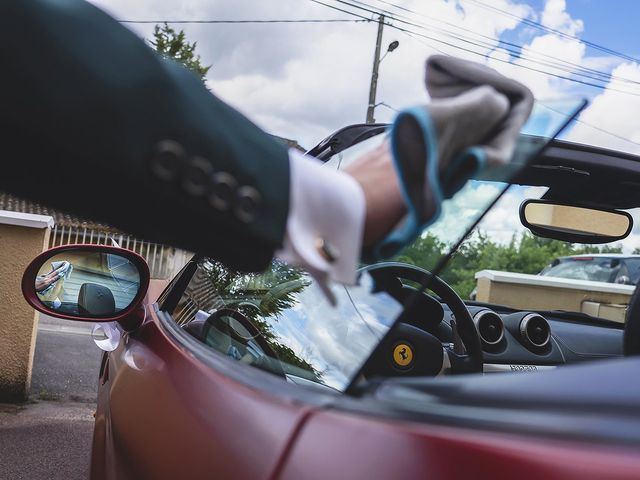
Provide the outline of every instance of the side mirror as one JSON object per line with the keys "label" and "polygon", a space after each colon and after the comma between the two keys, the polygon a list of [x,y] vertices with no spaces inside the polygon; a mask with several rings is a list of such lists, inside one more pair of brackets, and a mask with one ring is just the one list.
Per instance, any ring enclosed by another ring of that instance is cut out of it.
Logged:
{"label": "side mirror", "polygon": [[552,202],[544,200],[525,200],[520,207],[520,219],[522,224],[531,230],[535,235],[574,243],[582,243],[599,244],[612,242],[626,238],[632,230],[633,222],[631,215],[626,212],[610,209],[587,207]]}
{"label": "side mirror", "polygon": [[144,259],[135,253],[121,248],[98,245],[67,245],[51,249],[41,254],[32,261],[25,271],[22,281],[22,292],[27,302],[37,310],[51,316],[64,319],[97,322],[119,321],[124,320],[133,312],[138,310],[148,290],[150,276],[148,267]]}

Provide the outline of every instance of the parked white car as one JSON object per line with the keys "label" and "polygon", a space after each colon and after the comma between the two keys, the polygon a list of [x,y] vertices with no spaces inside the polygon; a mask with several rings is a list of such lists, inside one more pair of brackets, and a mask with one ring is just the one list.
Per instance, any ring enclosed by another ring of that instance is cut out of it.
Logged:
{"label": "parked white car", "polygon": [[636,285],[640,279],[640,255],[610,254],[588,254],[562,257],[557,258],[540,272],[540,275],[554,277],[622,284],[627,285]]}

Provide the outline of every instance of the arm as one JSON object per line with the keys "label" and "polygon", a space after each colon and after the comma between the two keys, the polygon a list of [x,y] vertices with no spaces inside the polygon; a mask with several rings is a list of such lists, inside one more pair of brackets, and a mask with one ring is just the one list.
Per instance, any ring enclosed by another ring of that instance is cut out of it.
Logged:
{"label": "arm", "polygon": [[[284,243],[283,257],[308,269],[323,283],[333,280],[350,283],[354,280],[362,242],[371,243],[396,223],[403,208],[392,167],[387,146],[367,155],[346,174],[322,169],[318,163],[293,153],[290,161],[286,149],[234,110],[212,95],[195,76],[178,65],[160,58],[137,37],[101,11],[81,0],[33,1],[8,0],[0,3],[0,40],[24,44],[24,48],[0,51],[6,85],[0,91],[0,129],[5,146],[4,171],[0,178],[1,189],[89,218],[100,220],[145,238],[191,250],[217,259],[233,269],[261,270]],[[334,260],[318,249],[318,240],[339,252]],[[289,160],[297,174],[290,178]]]}
{"label": "arm", "polygon": [[234,110],[212,95],[194,75],[174,63],[160,59],[144,42],[101,11],[82,0],[9,0],[0,2],[0,41],[21,47],[0,50],[3,71],[0,124],[4,149],[0,188],[65,211],[100,220],[146,238],[210,255],[237,269],[252,270],[263,268],[284,240],[289,198],[289,169],[286,149]]}

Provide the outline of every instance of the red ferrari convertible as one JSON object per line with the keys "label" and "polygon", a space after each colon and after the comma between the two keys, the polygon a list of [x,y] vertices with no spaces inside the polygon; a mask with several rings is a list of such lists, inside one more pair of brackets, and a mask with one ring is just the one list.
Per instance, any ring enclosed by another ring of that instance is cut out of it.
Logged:
{"label": "red ferrari convertible", "polygon": [[[91,473],[93,479],[317,478],[322,479],[442,478],[447,479],[640,479],[640,384],[636,382],[640,361],[631,355],[640,353],[640,306],[630,285],[596,284],[540,285],[524,273],[478,273],[448,266],[480,230],[498,241],[500,225],[529,230],[539,237],[586,245],[624,242],[634,222],[627,210],[640,206],[640,157],[555,140],[511,177],[474,179],[444,205],[442,217],[398,261],[363,266],[357,287],[334,286],[337,306],[332,308],[307,274],[276,261],[266,273],[251,275],[230,271],[209,258],[194,256],[153,304],[148,302],[149,269],[138,255],[118,247],[74,245],[55,248],[37,257],[24,274],[23,293],[34,308],[60,318],[95,322],[99,346],[105,351],[101,365]],[[361,151],[381,141],[383,126],[354,126],[329,137],[310,153],[326,161],[328,168],[341,168]],[[458,278],[463,274],[478,282],[478,301],[469,302]],[[520,149],[530,153],[547,143],[540,136],[522,140]],[[626,315],[626,322],[611,320],[602,305]],[[454,248],[450,254],[432,254],[436,245]],[[619,305],[631,296],[629,308]]]}

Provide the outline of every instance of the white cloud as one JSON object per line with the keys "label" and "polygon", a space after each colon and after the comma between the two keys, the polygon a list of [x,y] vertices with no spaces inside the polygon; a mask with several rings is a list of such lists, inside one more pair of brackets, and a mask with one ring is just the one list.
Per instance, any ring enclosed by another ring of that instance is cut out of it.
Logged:
{"label": "white cloud", "polygon": [[[502,47],[493,52],[488,61],[489,65],[504,74],[517,79],[529,87],[538,99],[547,99],[565,96],[574,90],[574,84],[559,77],[569,77],[583,67],[596,62],[586,56],[586,44],[576,39],[568,38],[564,35],[552,33],[546,33],[542,30],[528,30],[532,37],[528,43],[524,44],[518,57],[511,55]],[[541,15],[543,25],[568,35],[575,35],[583,29],[583,21],[573,18],[566,10],[566,4],[564,0],[547,0],[545,7]],[[604,64],[602,57],[598,57],[600,64]],[[509,64],[503,63],[509,60]]]}
{"label": "white cloud", "polygon": [[[618,94],[615,89],[640,90],[637,85],[626,83],[622,76],[638,81],[638,67],[610,56],[590,57],[583,42],[523,26],[521,18],[537,19],[545,26],[572,36],[581,35],[585,23],[571,15],[564,0],[547,0],[541,13],[520,0],[494,0],[489,8],[470,2],[407,0],[401,4],[416,13],[398,12],[398,16],[426,26],[426,31],[394,20],[394,25],[428,35],[431,39],[411,36],[389,27],[384,29],[383,48],[394,40],[400,41],[400,47],[386,57],[380,68],[377,100],[397,109],[428,101],[424,86],[424,62],[428,55],[439,51],[479,61],[487,54],[486,64],[529,85],[538,98],[558,98],[585,91],[574,84],[533,70],[540,70],[570,77],[574,64],[607,72],[614,68],[612,82],[583,115],[582,120],[623,137],[637,139],[640,129],[634,128],[633,112],[637,109],[639,97]],[[212,65],[207,81],[213,91],[271,133],[295,139],[309,148],[333,131],[350,123],[364,122],[377,24],[364,24],[181,25],[190,40],[196,40],[204,63]],[[205,19],[344,18],[348,16],[306,0],[280,0],[276,3],[253,0],[171,0],[92,0],[119,19]],[[591,143],[598,142],[616,148],[638,152],[636,145],[579,125],[572,134],[572,139]],[[515,56],[496,40],[515,28],[528,39],[522,50],[523,55],[545,63],[541,64]],[[435,40],[465,45],[455,36],[463,36],[483,45],[467,45],[480,55],[475,55],[444,45]],[[376,120],[390,122],[396,112],[381,104],[376,110]],[[129,24],[141,36],[150,38],[153,26]],[[391,8],[377,0],[367,0],[376,8]],[[497,10],[507,11],[510,15],[500,15]]]}
{"label": "white cloud", "polygon": [[569,35],[575,36],[583,30],[584,26],[582,20],[573,19],[566,10],[566,0],[547,0],[546,4],[541,16],[541,23],[545,26]]}
{"label": "white cloud", "polygon": [[[308,148],[333,131],[349,123],[363,122],[365,118],[377,24],[373,23],[339,24],[202,25],[181,25],[190,40],[198,42],[198,50],[205,64],[213,64],[207,81],[214,92],[271,133],[296,139]],[[92,0],[118,19],[216,19],[269,18],[344,18],[348,16],[308,1],[280,0],[275,7],[273,2],[221,0],[214,2],[203,0],[178,1],[126,0]],[[424,2],[420,0],[405,1],[403,6],[417,12],[412,20],[430,26],[427,32],[432,37],[451,42],[452,38],[439,29],[453,30],[477,39],[479,35],[495,38],[519,25],[519,18],[533,15],[530,6],[510,0],[497,0],[494,7],[510,11],[515,17],[492,14],[489,10],[470,4],[445,1]],[[383,45],[399,39],[401,46],[388,56],[381,65],[377,99],[397,109],[427,101],[424,85],[424,62],[427,56],[438,51],[432,47],[452,53],[462,54],[431,40],[408,36],[387,26],[384,32]],[[376,110],[377,121],[391,121],[394,111],[380,105]],[[129,24],[140,36],[150,37],[153,26]],[[498,43],[484,39],[487,45],[477,50],[482,54],[490,52]],[[394,25],[420,30],[395,21]],[[477,60],[482,57],[467,55]]]}
{"label": "white cloud", "polygon": [[[640,89],[624,83],[619,79],[627,79],[640,82],[640,65],[633,63],[624,63],[615,68],[612,73],[612,77],[607,89],[593,99],[589,107],[578,117],[582,123],[578,123],[568,135],[568,139],[572,141],[597,145],[613,149],[631,152],[640,154],[640,124],[638,120],[638,113],[640,109]],[[637,92],[636,96],[623,93],[618,90],[633,90]]]}

